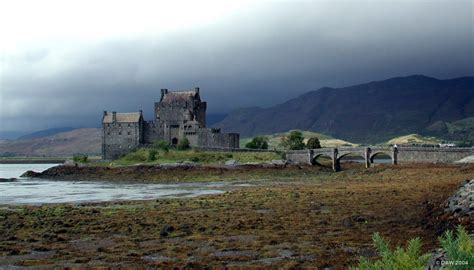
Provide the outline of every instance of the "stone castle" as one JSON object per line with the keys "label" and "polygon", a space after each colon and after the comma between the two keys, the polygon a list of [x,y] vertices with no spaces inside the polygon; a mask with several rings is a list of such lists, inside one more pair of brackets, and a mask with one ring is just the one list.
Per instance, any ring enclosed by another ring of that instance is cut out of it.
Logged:
{"label": "stone castle", "polygon": [[189,91],[178,91],[172,92],[167,89],[161,89],[161,98],[159,102],[155,102],[154,120],[150,121],[145,121],[141,109],[139,112],[125,113],[110,112],[104,111],[102,122],[103,127],[102,146],[102,159],[115,159],[127,153],[140,146],[153,143],[159,140],[165,141],[172,145],[177,145],[182,138],[187,138],[192,146],[196,147],[217,148],[239,148],[239,134],[235,133],[221,133],[220,129],[212,128],[206,128],[206,113],[207,103],[202,101],[199,94],[199,87]]}

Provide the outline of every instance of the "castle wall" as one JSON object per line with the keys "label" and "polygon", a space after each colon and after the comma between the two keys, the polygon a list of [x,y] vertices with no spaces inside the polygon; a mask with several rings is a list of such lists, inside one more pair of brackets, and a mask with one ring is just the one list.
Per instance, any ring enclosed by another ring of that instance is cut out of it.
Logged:
{"label": "castle wall", "polygon": [[239,134],[235,133],[225,133],[215,132],[211,129],[198,129],[196,132],[197,141],[196,146],[206,147],[227,148],[239,148]]}
{"label": "castle wall", "polygon": [[156,107],[156,114],[157,120],[162,121],[164,121],[170,124],[179,124],[185,123],[183,122],[188,121],[192,120],[192,116],[190,115],[189,110],[184,107],[184,105],[180,106],[180,105],[167,106],[159,105],[157,106]]}
{"label": "castle wall", "polygon": [[144,127],[143,131],[144,135],[144,143],[147,144],[152,144],[156,142],[158,140],[164,140],[164,126],[162,122],[154,121],[144,122]]}
{"label": "castle wall", "polygon": [[103,123],[103,147],[102,145],[103,157],[105,159],[115,159],[129,152],[134,149],[138,146],[143,142],[143,127],[141,121],[137,123],[127,123],[119,122],[107,123]]}

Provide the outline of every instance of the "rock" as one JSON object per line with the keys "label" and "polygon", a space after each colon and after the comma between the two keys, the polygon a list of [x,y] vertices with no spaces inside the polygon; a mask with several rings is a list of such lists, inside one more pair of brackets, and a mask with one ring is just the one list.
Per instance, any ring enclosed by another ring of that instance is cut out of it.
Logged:
{"label": "rock", "polygon": [[165,225],[164,225],[160,232],[160,236],[164,236],[163,237],[170,235],[168,234],[172,232],[176,229],[172,226],[167,224]]}
{"label": "rock", "polygon": [[350,218],[346,218],[342,221],[342,225],[347,228],[349,228],[353,226],[352,222]]}
{"label": "rock", "polygon": [[269,163],[273,165],[283,166],[288,164],[288,161],[286,160],[273,160]]}
{"label": "rock", "polygon": [[461,185],[457,192],[449,198],[448,198],[445,209],[445,212],[449,213],[455,217],[469,216],[473,216],[474,203],[472,202],[474,199],[474,195],[473,180],[466,180],[463,185]]}
{"label": "rock", "polygon": [[0,182],[14,182],[18,180],[15,178],[0,178]]}
{"label": "rock", "polygon": [[442,261],[443,261],[447,260],[446,253],[443,249],[438,249],[432,256],[428,264],[427,269],[429,269],[433,270],[442,269]]}
{"label": "rock", "polygon": [[67,160],[62,164],[65,166],[70,166],[74,167],[78,165],[77,164],[75,161],[71,160]]}
{"label": "rock", "polygon": [[41,173],[36,172],[31,170],[29,170],[27,171],[20,176],[21,177],[30,177],[32,178],[41,176]]}
{"label": "rock", "polygon": [[225,163],[226,166],[238,166],[239,164],[239,162],[233,159],[229,160],[228,159]]}

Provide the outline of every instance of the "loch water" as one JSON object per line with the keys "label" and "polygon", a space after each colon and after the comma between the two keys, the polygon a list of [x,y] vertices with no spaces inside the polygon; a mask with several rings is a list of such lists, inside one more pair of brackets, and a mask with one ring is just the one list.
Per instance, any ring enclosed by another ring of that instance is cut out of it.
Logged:
{"label": "loch water", "polygon": [[76,203],[131,200],[145,200],[170,197],[192,197],[196,196],[222,193],[233,186],[238,186],[239,184],[222,182],[208,183],[153,184],[131,183],[118,183],[102,181],[70,181],[52,180],[32,178],[21,178],[20,175],[29,170],[40,172],[58,164],[0,164],[0,178],[18,178],[14,181],[0,182],[0,205],[36,205],[54,203]]}

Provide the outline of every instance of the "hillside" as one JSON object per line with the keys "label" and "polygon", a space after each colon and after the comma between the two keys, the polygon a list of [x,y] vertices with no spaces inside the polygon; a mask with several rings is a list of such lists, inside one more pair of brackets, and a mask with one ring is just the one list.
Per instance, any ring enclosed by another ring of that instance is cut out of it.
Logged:
{"label": "hillside", "polygon": [[427,134],[442,137],[446,139],[455,141],[459,140],[470,141],[474,141],[474,117],[466,118],[452,122],[437,121],[431,125],[427,129]]}
{"label": "hillside", "polygon": [[322,88],[316,91],[312,91],[278,105],[268,108],[261,108],[255,107],[244,109],[239,109],[231,113],[222,121],[213,126],[222,128],[226,132],[236,132],[241,133],[241,137],[251,137],[258,134],[271,134],[296,129],[315,131],[353,142],[373,143],[386,141],[397,136],[415,133],[424,134],[430,132],[427,128],[440,121],[450,123],[462,119],[474,116],[474,77],[465,77],[447,80],[441,80],[419,75],[401,77],[341,88]]}
{"label": "hillside", "polygon": [[[301,131],[305,140],[305,144],[309,138],[314,137],[320,138],[319,139],[322,147],[329,147],[350,146],[358,146],[350,142],[334,138],[330,136],[324,134],[308,131]],[[277,149],[281,148],[280,144],[283,137],[288,136],[291,131],[286,132],[278,133],[268,135],[264,135],[268,138],[269,149]],[[240,140],[240,148],[244,148],[246,143],[250,141],[253,138],[245,138]]]}
{"label": "hillside", "polygon": [[396,144],[400,145],[407,144],[438,144],[442,141],[434,137],[426,137],[416,134],[408,134],[410,135],[400,136],[392,139],[387,142],[388,145],[392,145]]}
{"label": "hillside", "polygon": [[34,156],[57,157],[63,157],[70,156],[77,154],[99,155],[101,150],[101,129],[95,128],[81,128],[44,137],[29,139],[2,141],[0,144],[0,156]]}

